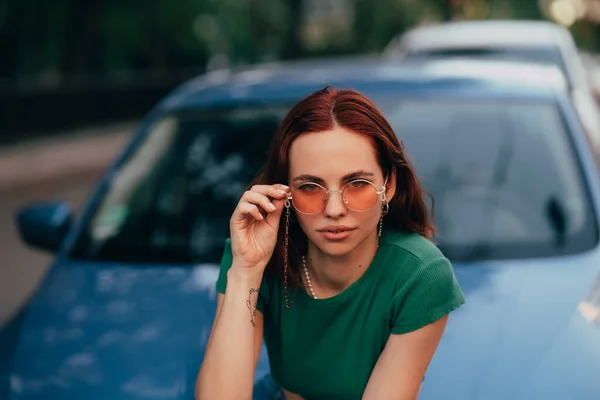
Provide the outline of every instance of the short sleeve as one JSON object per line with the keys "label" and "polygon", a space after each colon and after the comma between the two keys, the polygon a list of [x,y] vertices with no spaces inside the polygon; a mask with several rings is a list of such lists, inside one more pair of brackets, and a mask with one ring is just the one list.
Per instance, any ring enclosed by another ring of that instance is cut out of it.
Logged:
{"label": "short sleeve", "polygon": [[216,284],[216,288],[218,292],[224,294],[226,290],[227,282],[227,274],[232,264],[232,260],[231,241],[228,237],[225,242],[222,258],[221,258],[219,274]]}
{"label": "short sleeve", "polygon": [[396,334],[402,334],[417,330],[443,317],[458,308],[465,303],[465,298],[455,277],[451,263],[447,258],[441,257],[422,264],[412,277],[401,288],[394,296],[392,302],[390,310],[391,314],[390,318],[392,326],[391,333]]}
{"label": "short sleeve", "polygon": [[[216,284],[216,288],[219,293],[225,294],[227,285],[227,274],[232,264],[233,259],[231,247],[231,240],[229,237],[225,242],[223,253],[220,264],[219,275]],[[264,305],[269,303],[270,291],[265,278],[263,276],[256,308],[264,314]]]}

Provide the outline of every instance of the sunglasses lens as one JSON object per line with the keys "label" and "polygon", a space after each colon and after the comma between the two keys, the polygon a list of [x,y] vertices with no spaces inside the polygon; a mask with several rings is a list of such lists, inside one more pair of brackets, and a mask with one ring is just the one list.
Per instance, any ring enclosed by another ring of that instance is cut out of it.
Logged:
{"label": "sunglasses lens", "polygon": [[[343,190],[343,198],[348,209],[355,211],[367,211],[376,205],[378,198],[377,190],[374,185],[367,181],[357,180],[348,183]],[[313,183],[306,183],[299,186],[293,191],[292,202],[296,210],[302,213],[309,214],[319,213],[325,209],[327,201],[327,192],[320,186]]]}
{"label": "sunglasses lens", "polygon": [[347,184],[344,190],[343,195],[348,208],[355,211],[367,211],[376,205],[378,198],[377,188],[367,181],[354,181]]}
{"label": "sunglasses lens", "polygon": [[315,184],[307,183],[299,186],[293,191],[292,202],[294,206],[299,212],[309,214],[320,212],[324,209],[326,200],[326,194],[323,188]]}

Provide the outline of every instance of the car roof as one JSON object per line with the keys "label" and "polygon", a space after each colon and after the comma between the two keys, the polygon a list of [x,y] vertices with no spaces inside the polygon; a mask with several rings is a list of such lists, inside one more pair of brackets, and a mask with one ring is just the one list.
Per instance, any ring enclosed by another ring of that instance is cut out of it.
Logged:
{"label": "car roof", "polygon": [[380,57],[349,57],[343,58],[262,64],[235,70],[219,70],[202,75],[183,84],[164,99],[160,106],[164,108],[174,108],[198,106],[215,106],[250,102],[295,101],[327,85],[331,85],[338,89],[343,88],[356,89],[366,94],[391,92],[399,96],[421,93],[451,93],[455,95],[471,95],[527,97],[536,96],[554,97],[554,92],[566,90],[565,78],[557,67],[515,62],[462,59],[444,59],[401,62]]}
{"label": "car roof", "polygon": [[385,50],[386,54],[398,52],[421,50],[446,49],[452,48],[456,49],[474,47],[498,47],[502,46],[521,47],[558,47],[561,42],[565,40],[566,29],[548,21],[486,20],[488,21],[465,21],[449,22],[413,28],[402,35]]}

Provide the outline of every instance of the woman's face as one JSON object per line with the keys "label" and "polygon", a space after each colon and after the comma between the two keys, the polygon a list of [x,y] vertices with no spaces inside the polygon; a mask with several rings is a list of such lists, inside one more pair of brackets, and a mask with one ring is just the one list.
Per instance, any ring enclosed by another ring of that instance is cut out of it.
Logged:
{"label": "woman's face", "polygon": [[[319,203],[325,195],[317,185],[305,185],[293,192],[294,205],[302,205],[305,200],[304,207],[323,208],[322,211],[306,214],[295,210],[298,222],[310,241],[323,252],[330,255],[345,255],[369,240],[374,240],[381,215],[382,205],[380,195],[376,194],[372,202],[374,191],[382,191],[385,178],[377,161],[377,153],[370,140],[361,135],[342,127],[336,127],[331,130],[301,135],[292,143],[290,151],[290,171],[289,182],[292,190],[303,184],[310,182],[315,183],[330,191],[327,201]],[[394,195],[393,180],[388,180],[386,194],[388,200]],[[340,192],[347,183],[353,182],[346,189],[347,206]],[[362,182],[355,182],[356,178],[374,183],[374,187]],[[372,208],[361,212],[352,209],[364,209],[372,204]]]}

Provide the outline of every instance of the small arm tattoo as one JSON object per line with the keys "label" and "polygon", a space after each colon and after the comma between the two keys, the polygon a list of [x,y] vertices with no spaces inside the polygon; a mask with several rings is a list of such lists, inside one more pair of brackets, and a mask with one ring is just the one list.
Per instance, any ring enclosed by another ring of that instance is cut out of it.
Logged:
{"label": "small arm tattoo", "polygon": [[[247,306],[250,311],[250,315],[251,317],[250,321],[253,327],[255,327],[255,319],[258,296],[259,289],[255,289],[251,288],[249,292],[249,298],[246,303]],[[251,299],[254,293],[258,294],[257,295],[253,305]]]}

